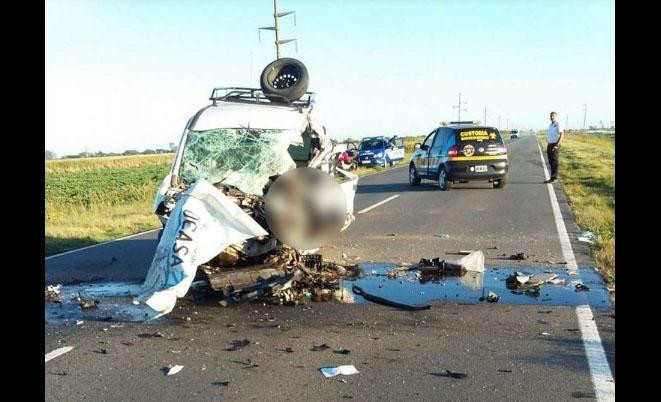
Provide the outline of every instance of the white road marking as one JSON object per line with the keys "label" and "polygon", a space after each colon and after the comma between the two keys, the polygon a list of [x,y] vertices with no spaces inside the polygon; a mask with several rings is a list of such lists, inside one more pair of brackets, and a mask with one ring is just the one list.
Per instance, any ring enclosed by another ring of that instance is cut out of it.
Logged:
{"label": "white road marking", "polygon": [[160,230],[160,229],[155,229],[123,237],[112,240],[105,242],[92,245],[73,250],[67,251],[62,253],[49,256],[44,258],[47,260],[58,257],[77,252],[85,250],[115,242],[127,239],[145,234]]}
{"label": "white road marking", "polygon": [[359,214],[365,213],[373,209],[390,201],[400,196],[400,194],[396,194],[396,195],[390,197],[373,205],[361,210],[362,211],[358,211],[358,215]]}
{"label": "white road marking", "polygon": [[50,352],[45,355],[45,362],[47,362],[72,350],[74,348],[70,346],[65,346],[67,347],[62,347],[54,350]]}
{"label": "white road marking", "polygon": [[[615,383],[605,353],[594,318],[592,311],[589,305],[581,305],[576,308],[577,319],[579,326],[590,370],[596,397],[598,401],[615,401]],[[562,216],[552,184],[548,182],[547,186],[563,255],[570,270],[577,270],[578,268],[571,244]],[[537,142],[546,181],[550,178],[549,174],[539,141]]]}

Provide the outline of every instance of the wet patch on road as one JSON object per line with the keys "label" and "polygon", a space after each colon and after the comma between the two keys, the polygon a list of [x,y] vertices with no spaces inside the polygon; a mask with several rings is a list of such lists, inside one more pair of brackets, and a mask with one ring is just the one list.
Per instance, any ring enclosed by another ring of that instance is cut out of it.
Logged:
{"label": "wet patch on road", "polygon": [[[498,303],[553,306],[575,306],[589,304],[593,309],[606,310],[612,308],[607,289],[598,273],[593,269],[586,268],[577,270],[575,275],[570,275],[569,270],[565,268],[487,268],[484,273],[468,272],[461,276],[447,276],[421,275],[419,271],[409,271],[405,275],[390,279],[386,274],[398,265],[394,264],[359,264],[365,274],[354,280],[344,280],[342,285],[349,293],[354,285],[373,295],[406,304],[421,304],[431,301],[482,302],[486,303],[490,291],[499,295]],[[557,285],[549,283],[539,286],[539,292],[508,288],[505,280],[516,272],[520,272],[527,276],[545,273],[557,274],[557,278],[564,280],[565,284]],[[370,303],[359,295],[354,294],[347,302]],[[586,286],[589,290],[575,288],[578,283]]]}

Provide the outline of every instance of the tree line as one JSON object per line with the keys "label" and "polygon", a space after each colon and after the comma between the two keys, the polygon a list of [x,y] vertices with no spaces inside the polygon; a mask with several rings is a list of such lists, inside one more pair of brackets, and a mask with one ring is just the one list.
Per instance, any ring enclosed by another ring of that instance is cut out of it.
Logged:
{"label": "tree line", "polygon": [[[78,154],[68,155],[63,156],[59,159],[67,159],[86,158],[97,157],[120,156],[143,155],[160,154],[176,152],[177,146],[173,143],[169,143],[169,149],[146,149],[143,151],[131,150],[126,150],[120,153],[110,152],[104,152],[100,151],[96,152],[89,152],[85,151]],[[45,160],[58,159],[56,153],[45,149]]]}

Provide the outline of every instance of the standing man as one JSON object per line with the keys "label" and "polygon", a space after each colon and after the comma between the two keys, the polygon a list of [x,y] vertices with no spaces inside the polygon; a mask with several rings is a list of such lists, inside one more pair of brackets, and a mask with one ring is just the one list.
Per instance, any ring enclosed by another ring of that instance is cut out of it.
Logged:
{"label": "standing man", "polygon": [[557,175],[559,162],[559,154],[558,156],[559,149],[563,136],[564,132],[560,124],[557,120],[557,112],[551,112],[550,117],[551,123],[548,128],[547,144],[547,155],[551,169],[551,175],[550,179],[545,181],[545,183],[552,183],[557,179]]}

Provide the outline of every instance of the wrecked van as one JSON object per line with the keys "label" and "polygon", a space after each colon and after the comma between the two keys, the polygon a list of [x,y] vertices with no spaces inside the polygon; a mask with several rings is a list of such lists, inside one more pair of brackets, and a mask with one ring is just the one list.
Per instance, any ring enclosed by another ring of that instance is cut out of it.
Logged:
{"label": "wrecked van", "polygon": [[[293,268],[299,265],[303,255],[312,254],[316,250],[298,250],[282,242],[268,226],[265,200],[269,187],[283,174],[297,168],[316,169],[330,176],[342,177],[338,185],[343,195],[345,216],[341,231],[346,229],[354,220],[353,203],[358,177],[337,167],[337,151],[316,111],[314,93],[305,91],[301,96],[279,96],[278,90],[286,94],[287,88],[278,88],[278,81],[284,87],[303,82],[295,76],[301,64],[292,64],[291,59],[279,59],[262,72],[262,88],[226,87],[213,89],[210,98],[211,104],[203,108],[190,118],[183,132],[169,173],[162,182],[155,197],[154,210],[164,226],[153,262],[143,286],[143,296],[138,299],[164,315],[172,309],[177,297],[183,297],[198,271],[197,267],[207,275],[213,288],[228,294],[248,290],[267,279],[281,279],[280,285],[293,279]],[[277,88],[265,88],[264,77]]]}

